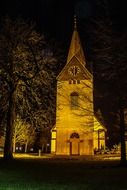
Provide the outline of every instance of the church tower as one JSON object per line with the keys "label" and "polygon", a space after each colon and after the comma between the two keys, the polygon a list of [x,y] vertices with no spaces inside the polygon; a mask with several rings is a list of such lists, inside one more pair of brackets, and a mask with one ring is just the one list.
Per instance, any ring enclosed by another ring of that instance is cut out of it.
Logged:
{"label": "church tower", "polygon": [[[105,145],[105,139],[103,138],[98,144],[98,131],[103,131],[100,135],[104,137],[104,133],[103,126],[99,124],[97,120],[94,116],[93,99],[93,78],[92,74],[88,71],[86,67],[86,63],[84,53],[82,47],[77,29],[76,22],[76,17],[74,20],[74,30],[72,36],[66,64],[60,73],[57,78],[57,94],[56,117],[56,124],[52,130],[51,148],[51,152],[57,155],[94,155],[94,148],[98,148],[98,145]],[[96,129],[94,128],[96,124]]]}

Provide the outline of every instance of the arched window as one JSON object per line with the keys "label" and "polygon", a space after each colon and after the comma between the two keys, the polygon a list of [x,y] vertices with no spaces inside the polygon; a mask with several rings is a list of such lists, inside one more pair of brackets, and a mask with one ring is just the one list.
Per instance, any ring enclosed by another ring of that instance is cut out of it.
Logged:
{"label": "arched window", "polygon": [[70,138],[79,138],[79,134],[74,132],[74,133],[71,134]]}
{"label": "arched window", "polygon": [[79,96],[77,92],[73,92],[72,94],[71,92],[70,99],[71,109],[78,109],[78,102]]}

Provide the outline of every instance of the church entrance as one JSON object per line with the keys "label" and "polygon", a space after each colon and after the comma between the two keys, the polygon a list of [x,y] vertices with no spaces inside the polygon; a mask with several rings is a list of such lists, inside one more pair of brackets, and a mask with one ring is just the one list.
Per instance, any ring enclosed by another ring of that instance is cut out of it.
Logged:
{"label": "church entrance", "polygon": [[70,155],[79,155],[80,153],[80,142],[78,133],[72,133],[70,137]]}

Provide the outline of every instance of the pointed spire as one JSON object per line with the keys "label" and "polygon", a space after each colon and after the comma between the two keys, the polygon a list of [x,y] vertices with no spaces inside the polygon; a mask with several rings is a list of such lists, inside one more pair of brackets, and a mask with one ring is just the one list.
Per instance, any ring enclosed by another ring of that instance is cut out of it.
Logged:
{"label": "pointed spire", "polygon": [[72,38],[69,50],[67,61],[67,63],[71,61],[70,60],[74,57],[76,57],[79,61],[81,64],[85,65],[85,57],[84,55],[82,46],[80,40],[79,35],[77,31],[77,23],[76,14],[74,17],[74,30],[72,36]]}

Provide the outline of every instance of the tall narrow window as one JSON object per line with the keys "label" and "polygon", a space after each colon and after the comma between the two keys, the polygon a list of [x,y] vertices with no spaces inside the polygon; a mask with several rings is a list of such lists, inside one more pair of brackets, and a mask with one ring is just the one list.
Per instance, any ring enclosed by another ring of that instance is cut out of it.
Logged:
{"label": "tall narrow window", "polygon": [[71,104],[71,109],[78,109],[78,102],[79,96],[77,92],[73,92],[72,94],[71,92],[70,99],[71,103],[70,101]]}

